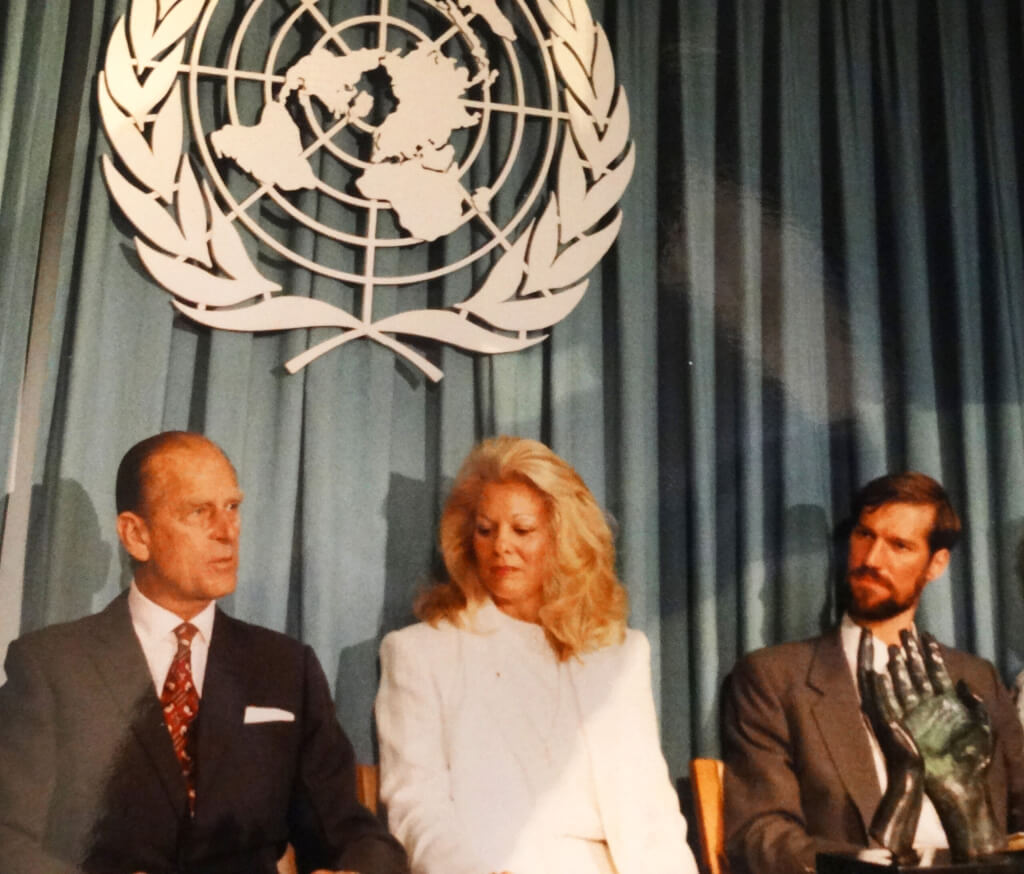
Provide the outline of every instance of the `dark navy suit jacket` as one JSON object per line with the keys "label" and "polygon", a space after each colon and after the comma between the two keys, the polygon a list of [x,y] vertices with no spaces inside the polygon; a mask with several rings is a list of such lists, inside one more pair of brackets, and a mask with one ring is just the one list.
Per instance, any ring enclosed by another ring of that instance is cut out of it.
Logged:
{"label": "dark navy suit jacket", "polygon": [[[408,871],[404,853],[378,820],[356,802],[353,751],[338,722],[325,677],[311,649],[281,634],[234,619],[218,610],[214,624],[197,725],[197,799],[194,819],[188,815],[184,783],[140,644],[134,634],[124,594],[98,614],[28,634],[11,644],[6,661],[7,682],[0,690],[0,864],[6,874],[52,874],[82,871],[92,874],[171,874],[269,874],[288,841],[295,847],[301,871],[318,867],[398,874]],[[246,707],[273,708],[270,721],[245,721]]]}

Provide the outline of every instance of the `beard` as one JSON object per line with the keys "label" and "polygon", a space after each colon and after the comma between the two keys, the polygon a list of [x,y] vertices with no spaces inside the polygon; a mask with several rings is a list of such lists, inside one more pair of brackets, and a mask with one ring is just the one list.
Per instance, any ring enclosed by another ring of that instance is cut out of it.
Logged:
{"label": "beard", "polygon": [[[867,621],[885,621],[916,607],[920,599],[921,594],[928,581],[925,572],[918,578],[912,590],[906,596],[900,597],[887,580],[871,568],[861,566],[849,572],[847,579],[850,595],[850,601],[847,611],[852,619]],[[881,598],[873,595],[872,591],[857,585],[857,580],[871,580],[886,588],[889,593],[889,597]]]}

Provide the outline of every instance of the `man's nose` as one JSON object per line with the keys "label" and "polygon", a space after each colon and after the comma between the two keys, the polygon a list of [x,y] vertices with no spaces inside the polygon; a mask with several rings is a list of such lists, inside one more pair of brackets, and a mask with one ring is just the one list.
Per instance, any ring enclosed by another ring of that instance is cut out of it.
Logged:
{"label": "man's nose", "polygon": [[227,542],[233,541],[237,539],[239,530],[238,518],[236,513],[225,510],[215,510],[211,531],[211,535],[214,539]]}
{"label": "man's nose", "polygon": [[871,543],[865,555],[862,563],[866,566],[873,568],[877,568],[881,563],[884,552],[884,544],[881,538],[875,538]]}

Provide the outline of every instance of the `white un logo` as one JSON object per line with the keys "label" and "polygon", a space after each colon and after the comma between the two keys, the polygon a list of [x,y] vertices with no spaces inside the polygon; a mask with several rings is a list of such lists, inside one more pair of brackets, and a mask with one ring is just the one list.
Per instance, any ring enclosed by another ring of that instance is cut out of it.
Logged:
{"label": "white un logo", "polygon": [[[374,11],[356,14],[361,3],[253,1],[246,6],[215,0],[135,0],[112,32],[98,89],[101,114],[115,158],[103,157],[104,173],[112,196],[138,232],[137,251],[149,274],[175,296],[174,306],[195,321],[223,330],[256,331],[319,327],[334,330],[285,366],[293,372],[330,350],[357,338],[379,341],[439,380],[441,371],[399,336],[425,338],[479,353],[512,352],[544,340],[544,331],[566,316],[586,293],[586,276],[616,239],[621,219],[617,205],[634,166],[627,105],[605,36],[582,0],[471,0],[368,4]],[[425,289],[443,278],[445,304],[424,308]],[[291,263],[312,274],[302,288],[287,288],[296,275]]]}

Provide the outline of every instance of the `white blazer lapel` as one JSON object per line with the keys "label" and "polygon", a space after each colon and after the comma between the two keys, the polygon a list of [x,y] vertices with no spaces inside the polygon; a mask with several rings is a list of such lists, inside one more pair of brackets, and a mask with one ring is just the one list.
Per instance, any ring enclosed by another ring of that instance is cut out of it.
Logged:
{"label": "white blazer lapel", "polygon": [[678,798],[660,748],[656,714],[650,686],[649,649],[646,640],[638,632],[629,632],[624,644],[608,646],[585,656],[583,662],[573,662],[572,670],[605,836],[616,869],[622,874],[678,874],[697,870],[686,842],[686,825],[679,811]]}
{"label": "white blazer lapel", "polygon": [[630,714],[628,709],[617,705],[620,689],[615,676],[615,668],[622,668],[622,660],[610,657],[619,647],[601,649],[585,656],[584,660],[574,659],[570,662],[570,673],[575,691],[602,817],[606,830],[613,830],[621,819],[616,774],[619,759],[618,750],[623,738],[629,734]]}

